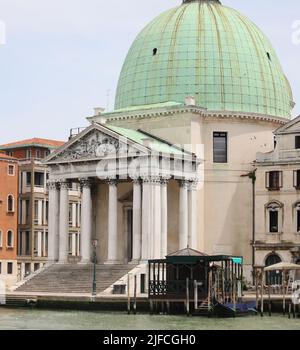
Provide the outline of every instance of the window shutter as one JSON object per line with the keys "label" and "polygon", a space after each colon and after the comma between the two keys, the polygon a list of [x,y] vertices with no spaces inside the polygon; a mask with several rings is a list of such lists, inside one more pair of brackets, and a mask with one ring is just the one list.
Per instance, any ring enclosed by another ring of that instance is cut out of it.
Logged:
{"label": "window shutter", "polygon": [[281,170],[278,175],[279,175],[279,188],[282,188],[283,186],[283,173]]}
{"label": "window shutter", "polygon": [[266,176],[265,180],[266,184],[266,188],[270,188],[270,173],[268,172],[266,172]]}

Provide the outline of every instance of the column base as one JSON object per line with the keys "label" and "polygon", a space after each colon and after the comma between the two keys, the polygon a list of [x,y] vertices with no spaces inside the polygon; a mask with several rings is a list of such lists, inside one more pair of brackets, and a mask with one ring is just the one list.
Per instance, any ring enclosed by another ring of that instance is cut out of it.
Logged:
{"label": "column base", "polygon": [[132,260],[128,262],[128,265],[136,265],[140,264],[140,260],[138,259],[134,259],[136,260]]}
{"label": "column base", "polygon": [[124,265],[124,262],[119,260],[106,260],[108,261],[104,262],[104,265]]}
{"label": "column base", "polygon": [[63,261],[57,261],[56,263],[60,265],[70,264],[69,263],[69,261],[67,260]]}
{"label": "column base", "polygon": [[77,263],[79,265],[88,265],[95,264],[90,260],[82,260]]}

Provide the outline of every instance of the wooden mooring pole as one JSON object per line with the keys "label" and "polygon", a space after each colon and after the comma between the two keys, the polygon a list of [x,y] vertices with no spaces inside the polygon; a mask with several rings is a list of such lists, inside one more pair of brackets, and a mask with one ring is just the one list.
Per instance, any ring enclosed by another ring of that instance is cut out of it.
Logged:
{"label": "wooden mooring pole", "polygon": [[269,316],[272,316],[272,310],[271,295],[271,286],[269,283],[268,290],[268,304],[269,312]]}
{"label": "wooden mooring pole", "polygon": [[188,317],[190,314],[190,300],[189,285],[189,278],[187,278],[186,281],[186,311]]}
{"label": "wooden mooring pole", "polygon": [[134,279],[134,306],[133,304],[134,315],[136,315],[137,309],[137,277],[135,274]]}
{"label": "wooden mooring pole", "polygon": [[264,273],[262,269],[261,276],[261,317],[265,316],[264,315]]}

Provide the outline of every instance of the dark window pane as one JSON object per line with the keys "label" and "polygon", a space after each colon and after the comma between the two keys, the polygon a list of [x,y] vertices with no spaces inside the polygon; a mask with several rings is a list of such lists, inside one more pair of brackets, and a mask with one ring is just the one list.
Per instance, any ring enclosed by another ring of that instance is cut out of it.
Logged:
{"label": "dark window pane", "polygon": [[269,188],[273,190],[279,190],[281,186],[280,182],[280,178],[281,172],[277,171],[274,171],[269,173]]}
{"label": "dark window pane", "polygon": [[297,232],[300,232],[300,210],[297,210]]}
{"label": "dark window pane", "polygon": [[300,170],[297,170],[296,173],[296,182],[295,187],[300,188]]}
{"label": "dark window pane", "polygon": [[12,274],[13,272],[13,264],[9,262],[7,265],[7,274]]}
{"label": "dark window pane", "polygon": [[225,132],[214,132],[213,137],[213,159],[214,163],[227,163],[227,133]]}
{"label": "dark window pane", "polygon": [[296,136],[295,139],[295,147],[296,149],[300,149],[300,136]]}
{"label": "dark window pane", "polygon": [[275,233],[279,231],[278,226],[278,212],[276,211],[271,211],[269,212],[270,218],[270,231],[271,233]]}

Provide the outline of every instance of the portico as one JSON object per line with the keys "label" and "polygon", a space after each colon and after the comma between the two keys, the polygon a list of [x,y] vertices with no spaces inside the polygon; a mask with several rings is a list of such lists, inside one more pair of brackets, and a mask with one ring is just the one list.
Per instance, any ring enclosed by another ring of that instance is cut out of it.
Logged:
{"label": "portico", "polygon": [[[139,263],[152,259],[164,258],[168,252],[168,242],[171,238],[178,248],[190,246],[197,247],[197,172],[200,161],[191,153],[164,143],[140,132],[127,129],[113,130],[107,126],[95,123],[69,141],[62,149],[48,157],[47,162],[50,168],[49,193],[49,259],[53,262],[66,263],[69,259],[70,249],[69,244],[69,211],[68,188],[70,183],[81,183],[81,216],[79,262],[90,263],[92,256],[92,240],[98,238],[99,246],[97,253],[98,261],[107,264]],[[179,222],[176,232],[170,232],[168,228],[168,220],[170,216]],[[174,199],[178,201],[178,212],[171,214],[167,204]],[[177,194],[169,193],[170,182],[177,190]],[[136,143],[138,136],[141,141]],[[127,201],[121,201],[122,196]]]}

